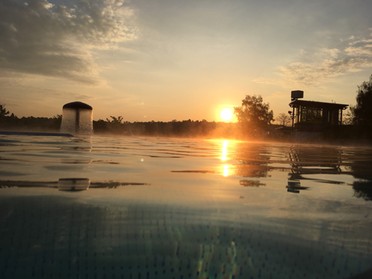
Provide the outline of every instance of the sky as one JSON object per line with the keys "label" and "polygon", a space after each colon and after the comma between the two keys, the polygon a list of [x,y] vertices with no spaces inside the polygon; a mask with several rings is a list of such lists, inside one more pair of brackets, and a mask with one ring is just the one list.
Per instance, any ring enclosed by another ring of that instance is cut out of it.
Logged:
{"label": "sky", "polygon": [[66,102],[81,101],[93,106],[94,119],[103,119],[113,116],[123,116],[125,121],[219,120],[219,111],[225,107],[238,107],[246,95],[260,95],[274,112],[274,116],[289,110],[290,90],[304,90],[304,99],[354,105],[358,85],[367,80],[372,73],[372,1],[366,0],[148,0],[22,0],[0,0],[0,103],[17,116],[54,116],[62,113],[62,107]]}

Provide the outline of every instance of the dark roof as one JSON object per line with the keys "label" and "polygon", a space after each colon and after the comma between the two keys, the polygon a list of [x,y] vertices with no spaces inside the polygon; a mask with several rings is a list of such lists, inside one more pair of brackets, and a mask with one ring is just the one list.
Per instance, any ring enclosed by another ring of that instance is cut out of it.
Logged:
{"label": "dark roof", "polygon": [[92,107],[89,105],[82,102],[76,101],[77,102],[72,102],[68,103],[63,106],[63,109],[67,108],[80,109],[92,110]]}
{"label": "dark roof", "polygon": [[331,103],[323,102],[312,101],[302,100],[294,100],[288,105],[291,107],[297,107],[301,106],[317,108],[324,108],[341,109],[345,109],[349,106],[346,104]]}

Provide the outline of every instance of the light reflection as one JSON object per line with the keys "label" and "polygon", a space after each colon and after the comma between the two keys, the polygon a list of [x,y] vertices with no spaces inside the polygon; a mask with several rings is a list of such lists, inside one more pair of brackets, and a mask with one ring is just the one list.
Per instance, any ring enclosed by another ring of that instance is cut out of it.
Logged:
{"label": "light reflection", "polygon": [[231,175],[230,165],[226,164],[222,166],[222,175],[225,177],[227,177]]}
{"label": "light reflection", "polygon": [[221,172],[222,176],[226,177],[231,176],[233,172],[232,169],[233,166],[227,162],[232,159],[231,158],[231,154],[232,154],[235,147],[235,142],[231,140],[222,140],[221,143],[221,150],[220,159],[223,163],[221,166]]}
{"label": "light reflection", "polygon": [[221,161],[225,162],[226,161],[228,160],[228,152],[229,140],[223,140],[222,142],[221,157]]}

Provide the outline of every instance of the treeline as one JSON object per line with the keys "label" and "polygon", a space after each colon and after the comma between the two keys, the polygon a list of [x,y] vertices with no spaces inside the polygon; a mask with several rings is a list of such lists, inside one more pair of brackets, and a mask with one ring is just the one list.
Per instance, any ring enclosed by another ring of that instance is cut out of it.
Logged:
{"label": "treeline", "polygon": [[[217,136],[231,137],[236,136],[237,130],[237,124],[231,123],[209,122],[205,120],[200,121],[188,120],[179,121],[175,120],[168,122],[159,121],[137,122],[132,122],[124,121],[122,116],[117,117],[113,116],[104,120],[101,119],[93,122],[94,133],[99,134],[133,135],[144,136],[165,136],[188,137]],[[0,117],[0,130],[27,131],[45,131],[56,132],[60,130],[62,116],[58,115],[53,117],[24,117],[20,118],[6,111],[2,105],[3,112]]]}
{"label": "treeline", "polygon": [[5,130],[15,130],[20,131],[24,130],[45,131],[59,131],[61,123],[62,116],[58,115],[50,118],[46,117],[32,117],[34,116],[20,118],[12,114],[10,115],[0,115],[0,129]]}
{"label": "treeline", "polygon": [[220,126],[219,123],[213,122],[209,122],[205,120],[201,121],[186,120],[182,121],[178,121],[174,120],[170,122],[157,121],[141,122],[137,122],[117,121],[117,118],[112,118],[110,119],[93,121],[94,133],[105,133],[127,135],[171,136],[205,136],[214,132]]}

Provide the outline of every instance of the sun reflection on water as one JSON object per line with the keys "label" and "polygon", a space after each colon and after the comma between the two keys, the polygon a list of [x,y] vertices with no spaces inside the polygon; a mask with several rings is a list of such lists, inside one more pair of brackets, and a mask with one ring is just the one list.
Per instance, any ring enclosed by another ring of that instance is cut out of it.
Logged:
{"label": "sun reflection on water", "polygon": [[225,177],[227,177],[231,175],[232,174],[230,166],[231,165],[225,164],[223,165],[222,166],[222,175]]}
{"label": "sun reflection on water", "polygon": [[221,140],[221,150],[220,161],[224,163],[220,166],[222,176],[227,177],[233,175],[232,166],[229,162],[231,160],[231,156],[235,147],[235,142],[231,140]]}
{"label": "sun reflection on water", "polygon": [[221,161],[225,162],[226,161],[229,159],[229,148],[228,150],[229,144],[229,140],[223,140],[222,143],[221,154],[221,158],[220,156]]}

